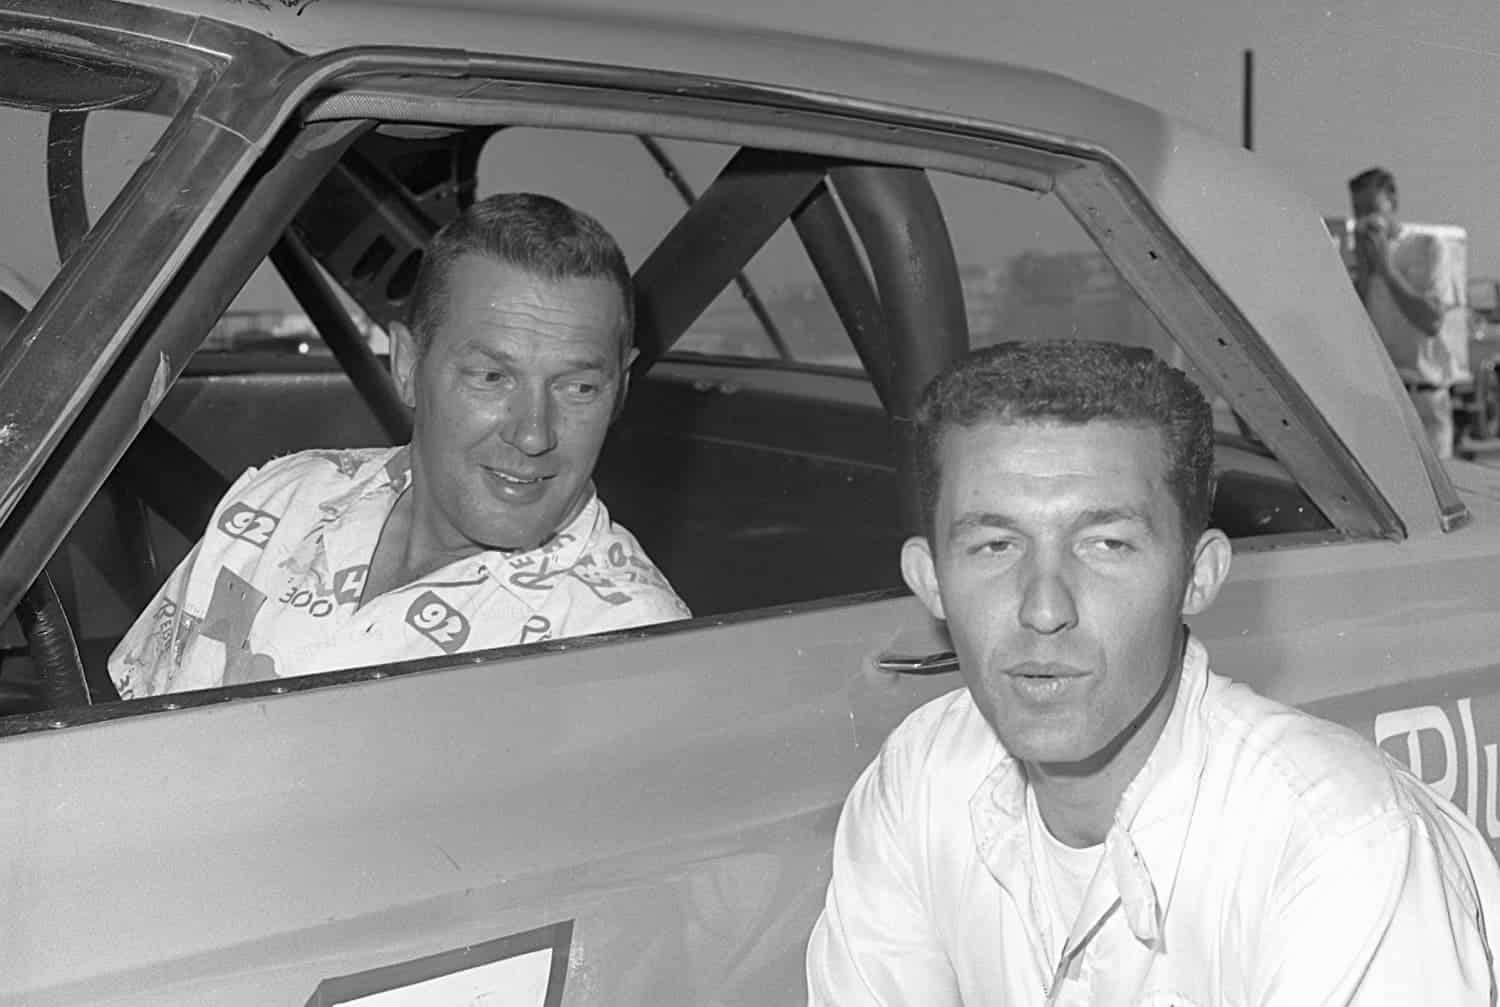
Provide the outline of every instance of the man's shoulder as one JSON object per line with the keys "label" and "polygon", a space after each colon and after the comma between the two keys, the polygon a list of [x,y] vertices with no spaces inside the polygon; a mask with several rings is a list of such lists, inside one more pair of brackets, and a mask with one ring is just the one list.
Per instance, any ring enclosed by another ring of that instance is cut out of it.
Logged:
{"label": "man's shoulder", "polygon": [[[566,598],[564,636],[634,627],[689,618],[692,613],[628,529],[614,521],[602,501],[596,496],[555,542],[542,550],[554,557],[550,562],[563,576],[546,580],[551,589],[563,588],[559,598]],[[518,562],[534,565],[533,560],[511,561],[513,566]]]}
{"label": "man's shoulder", "polygon": [[1444,253],[1445,247],[1441,238],[1429,232],[1406,229],[1397,242],[1393,253],[1400,268],[1410,278],[1420,279],[1424,277],[1434,280],[1442,273],[1452,268],[1452,264]]}
{"label": "man's shoulder", "polygon": [[1209,761],[1217,764],[1226,787],[1243,799],[1264,801],[1266,811],[1278,806],[1294,818],[1316,824],[1321,829],[1336,830],[1340,821],[1351,827],[1380,815],[1416,811],[1426,814],[1435,795],[1370,740],[1341,725],[1264,697],[1244,685],[1215,676],[1203,707],[1209,735]]}
{"label": "man's shoulder", "polygon": [[1398,235],[1390,241],[1393,253],[1399,255],[1408,255],[1427,254],[1441,248],[1441,241],[1436,235],[1424,230],[1417,230],[1410,226],[1402,226]]}
{"label": "man's shoulder", "polygon": [[1238,844],[1253,856],[1269,858],[1278,876],[1295,885],[1301,872],[1365,856],[1372,850],[1407,843],[1420,844],[1431,852],[1455,891],[1468,892],[1472,902],[1478,885],[1490,902],[1500,898],[1500,873],[1482,835],[1462,811],[1368,739],[1340,725],[1259,696],[1246,687],[1221,681],[1220,695],[1206,705],[1210,770],[1202,778],[1216,780],[1208,797],[1218,823],[1230,832],[1259,834],[1256,842]]}
{"label": "man's shoulder", "polygon": [[998,761],[1008,758],[966,687],[959,687],[922,705],[908,715],[890,734],[883,745],[879,758],[896,774],[934,787],[953,780],[961,790],[975,785],[993,771]]}
{"label": "man's shoulder", "polygon": [[222,504],[241,502],[248,503],[273,499],[284,499],[290,494],[336,495],[391,464],[400,452],[401,448],[369,448],[365,449],[311,449],[273,458],[257,468],[248,469],[226,494]]}
{"label": "man's shoulder", "polygon": [[583,536],[582,547],[585,554],[602,554],[618,558],[633,556],[655,568],[636,538],[626,527],[615,519],[602,498],[595,494],[569,530],[575,530]]}

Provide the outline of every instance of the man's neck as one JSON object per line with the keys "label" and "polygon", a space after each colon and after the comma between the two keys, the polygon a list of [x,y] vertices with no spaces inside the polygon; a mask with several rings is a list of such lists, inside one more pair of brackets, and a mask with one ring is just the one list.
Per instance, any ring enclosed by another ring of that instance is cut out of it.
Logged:
{"label": "man's neck", "polygon": [[1061,842],[1079,849],[1104,842],[1125,791],[1139,773],[1154,750],[1172,711],[1181,676],[1181,659],[1165,677],[1161,687],[1144,710],[1104,751],[1083,763],[1026,763],[1023,767],[1029,785],[1034,789],[1037,805],[1048,831]]}
{"label": "man's neck", "polygon": [[410,487],[399,496],[388,514],[373,551],[361,603],[367,602],[383,594],[411,583],[452,563],[484,551],[481,547],[468,543],[459,550],[445,549],[420,532],[424,526],[415,512],[415,494]]}
{"label": "man's neck", "polygon": [[[411,583],[451,564],[490,551],[508,555],[528,550],[483,546],[469,540],[449,544],[430,531],[438,522],[422,512],[422,501],[413,484],[400,494],[387,517],[374,549],[361,603]],[[565,528],[576,519],[593,495],[592,487],[572,505],[558,530]],[[538,548],[552,540],[550,536],[531,548]]]}

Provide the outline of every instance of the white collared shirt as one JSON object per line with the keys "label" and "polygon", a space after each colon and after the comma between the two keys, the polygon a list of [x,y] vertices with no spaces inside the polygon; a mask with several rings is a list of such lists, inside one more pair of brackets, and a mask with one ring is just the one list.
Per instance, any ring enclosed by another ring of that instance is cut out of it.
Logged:
{"label": "white collared shirt", "polygon": [[1480,906],[1500,907],[1500,867],[1470,821],[1380,750],[1351,731],[1276,703],[1208,671],[1205,650],[1189,638],[1175,704],[1154,751],[1121,800],[1094,876],[1059,960],[1029,838],[1025,775],[1000,745],[965,689],[917,709],[891,736],[849,795],[839,824],[828,896],[808,949],[807,970],[812,1005],[1020,1007],[1024,1005],[1202,1007],[1405,1004],[1490,1005],[1494,981]]}
{"label": "white collared shirt", "polygon": [[687,618],[688,610],[627,529],[613,523],[596,495],[542,547],[516,555],[483,551],[360,604],[369,564],[386,518],[412,477],[407,447],[377,449],[300,452],[247,471],[220,502],[204,536],[161,589],[109,658],[109,673],[125,699],[545,640]]}

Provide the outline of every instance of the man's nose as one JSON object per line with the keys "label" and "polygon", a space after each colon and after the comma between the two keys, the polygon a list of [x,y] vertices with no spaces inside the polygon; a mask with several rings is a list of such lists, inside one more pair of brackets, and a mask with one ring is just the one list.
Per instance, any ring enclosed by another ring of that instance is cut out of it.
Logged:
{"label": "man's nose", "polygon": [[1055,560],[1032,561],[1026,573],[1026,580],[1022,594],[1019,616],[1022,626],[1041,634],[1054,634],[1077,626],[1078,616],[1075,599],[1064,562]]}
{"label": "man's nose", "polygon": [[505,440],[528,455],[540,455],[557,446],[554,425],[553,406],[549,392],[544,388],[520,388],[512,395],[505,425]]}

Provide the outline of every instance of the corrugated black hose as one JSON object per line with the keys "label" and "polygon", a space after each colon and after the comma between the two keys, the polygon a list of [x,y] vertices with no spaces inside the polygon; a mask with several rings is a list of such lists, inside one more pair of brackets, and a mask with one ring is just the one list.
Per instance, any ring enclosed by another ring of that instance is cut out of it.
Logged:
{"label": "corrugated black hose", "polygon": [[41,697],[49,709],[86,706],[91,704],[90,690],[85,677],[83,662],[61,601],[47,572],[43,570],[24,595],[16,613],[29,645],[30,654],[40,681]]}

